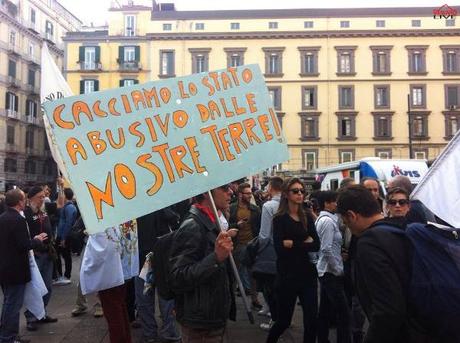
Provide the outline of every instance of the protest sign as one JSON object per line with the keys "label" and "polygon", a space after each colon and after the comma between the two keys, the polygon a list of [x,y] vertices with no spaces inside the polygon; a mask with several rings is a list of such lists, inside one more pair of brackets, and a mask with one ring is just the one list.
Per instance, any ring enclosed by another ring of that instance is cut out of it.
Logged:
{"label": "protest sign", "polygon": [[236,68],[153,82],[56,100],[43,105],[76,196],[86,227],[90,233],[100,232],[107,228],[165,207],[242,177],[258,172],[288,159],[287,146],[260,69],[256,64]]}

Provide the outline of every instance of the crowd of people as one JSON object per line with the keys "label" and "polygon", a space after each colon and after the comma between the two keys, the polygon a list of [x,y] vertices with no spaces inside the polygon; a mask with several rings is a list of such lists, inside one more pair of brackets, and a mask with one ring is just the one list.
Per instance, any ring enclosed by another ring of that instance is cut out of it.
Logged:
{"label": "crowd of people", "polygon": [[[266,343],[277,342],[290,326],[295,308],[299,304],[303,312],[303,342],[328,343],[331,328],[336,327],[337,343],[412,342],[454,342],[456,338],[440,338],[419,322],[408,301],[411,248],[403,236],[378,228],[382,222],[404,232],[407,224],[434,222],[437,218],[420,202],[409,199],[412,186],[407,176],[395,176],[383,191],[379,180],[364,177],[358,185],[353,178],[345,178],[337,191],[321,191],[318,181],[308,195],[302,179],[272,177],[264,189],[260,190],[241,180],[212,189],[212,200],[207,192],[183,202],[149,214],[137,219],[139,266],[143,266],[159,237],[173,233],[169,254],[170,274],[167,281],[174,296],[172,300],[164,298],[154,291],[145,292],[147,280],[138,276],[127,280],[123,286],[100,291],[95,316],[106,316],[112,343],[131,343],[131,327],[141,327],[145,342],[223,342],[226,335],[227,320],[236,320],[236,295],[249,297],[252,310],[268,319],[259,328],[267,332]],[[53,285],[69,285],[72,271],[72,252],[80,253],[82,242],[70,242],[69,235],[79,216],[72,189],[63,187],[62,181],[57,196],[53,202],[49,187],[33,186],[25,192],[18,188],[8,191],[3,201],[3,212],[0,216],[0,282],[4,297],[0,329],[0,343],[27,342],[19,337],[19,320],[26,284],[31,280],[28,251],[32,252],[48,291],[43,300],[45,307],[50,301]],[[37,330],[39,324],[57,322],[56,318],[47,314],[40,320],[26,310],[27,330]],[[73,316],[83,315],[88,307],[79,285]],[[242,289],[237,288],[229,255],[233,254]],[[163,320],[160,326],[155,317],[156,300]],[[213,209],[213,202],[218,211],[217,218]]]}

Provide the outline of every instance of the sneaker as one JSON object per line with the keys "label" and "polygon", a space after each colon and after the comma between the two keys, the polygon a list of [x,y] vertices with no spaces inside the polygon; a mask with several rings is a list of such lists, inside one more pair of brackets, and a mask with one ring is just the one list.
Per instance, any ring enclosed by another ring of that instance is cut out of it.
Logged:
{"label": "sneaker", "polygon": [[95,314],[93,314],[95,318],[99,318],[103,316],[104,315],[103,310],[101,306],[95,306],[94,313]]}
{"label": "sneaker", "polygon": [[75,317],[78,316],[82,315],[82,314],[86,313],[87,309],[87,307],[77,307],[79,306],[76,307],[72,310],[71,315]]}
{"label": "sneaker", "polygon": [[71,282],[72,281],[68,278],[62,276],[61,278],[60,276],[56,282],[53,282],[53,285],[58,285],[56,286],[65,285],[69,285]]}
{"label": "sneaker", "polygon": [[265,331],[269,331],[273,325],[275,323],[271,320],[267,323],[262,323],[260,324],[260,328]]}
{"label": "sneaker", "polygon": [[262,309],[256,313],[260,316],[265,316],[269,317],[271,316],[268,306],[264,305]]}
{"label": "sneaker", "polygon": [[262,310],[263,306],[257,301],[256,300],[252,301],[252,308],[255,312],[256,311]]}

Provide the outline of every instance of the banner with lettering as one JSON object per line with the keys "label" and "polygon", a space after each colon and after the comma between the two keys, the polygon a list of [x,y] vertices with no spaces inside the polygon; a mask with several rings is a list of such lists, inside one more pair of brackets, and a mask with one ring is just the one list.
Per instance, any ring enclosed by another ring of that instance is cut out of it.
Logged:
{"label": "banner with lettering", "polygon": [[107,228],[165,207],[245,176],[256,173],[288,159],[287,146],[262,74],[258,65],[247,65],[241,67],[152,82],[55,100],[43,104],[77,200],[86,226],[90,233],[102,232]]}

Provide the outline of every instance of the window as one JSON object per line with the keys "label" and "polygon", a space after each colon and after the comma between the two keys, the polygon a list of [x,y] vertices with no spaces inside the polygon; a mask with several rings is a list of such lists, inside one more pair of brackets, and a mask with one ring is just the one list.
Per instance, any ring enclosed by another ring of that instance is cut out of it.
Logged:
{"label": "window", "polygon": [[269,29],[278,29],[278,22],[269,22]]}
{"label": "window", "polygon": [[29,18],[31,23],[35,24],[36,20],[36,13],[35,9],[31,8],[30,7],[30,11]]}
{"label": "window", "polygon": [[9,59],[8,62],[8,76],[10,76],[12,78],[16,78],[16,61]]}
{"label": "window", "polygon": [[446,112],[445,113],[445,138],[447,139],[451,139],[457,132],[460,127],[460,116],[459,112],[454,113]]}
{"label": "window", "polygon": [[26,101],[26,107],[25,112],[26,116],[30,116],[32,118],[37,117],[37,104],[35,101],[28,99]]}
{"label": "window", "polygon": [[5,158],[4,169],[5,172],[17,172],[17,160],[12,158]]}
{"label": "window", "polygon": [[240,28],[240,23],[234,22],[235,23],[231,23],[230,26],[231,30],[239,30]]}
{"label": "window", "polygon": [[28,52],[30,58],[34,59],[35,55],[35,45],[33,43],[29,43],[29,47]]}
{"label": "window", "polygon": [[355,160],[355,153],[354,149],[339,149],[339,163],[342,163],[351,162]]}
{"label": "window", "polygon": [[34,148],[34,130],[32,129],[27,129],[26,132],[26,148]]}
{"label": "window", "polygon": [[421,20],[417,20],[419,19],[415,20],[412,20],[411,23],[412,27],[421,27]]}
{"label": "window", "polygon": [[427,139],[428,137],[428,114],[420,113],[411,113],[410,117],[411,119],[412,137],[416,139]]}
{"label": "window", "polygon": [[139,83],[140,82],[136,79],[121,79],[119,85],[121,86],[119,87],[131,86]]}
{"label": "window", "polygon": [[272,100],[274,109],[277,111],[280,111],[281,109],[281,87],[268,87],[269,94]]}
{"label": "window", "polygon": [[191,53],[192,61],[192,73],[198,73],[205,72],[209,70],[209,52],[212,50],[209,48],[190,48],[189,51]]}
{"label": "window", "polygon": [[318,69],[318,52],[320,48],[319,46],[317,47],[297,47],[300,53],[301,61],[301,76],[319,76]]}
{"label": "window", "polygon": [[83,70],[94,70],[99,69],[101,68],[100,61],[100,47],[98,46],[81,46],[79,49],[79,56],[80,68]]}
{"label": "window", "polygon": [[376,20],[376,27],[381,28],[385,27],[385,20]]}
{"label": "window", "polygon": [[302,89],[302,108],[303,110],[312,109],[316,109],[317,107],[317,86],[303,86]]}
{"label": "window", "polygon": [[46,39],[51,40],[53,40],[54,30],[53,23],[49,22],[51,21],[46,20],[45,27]]}
{"label": "window", "polygon": [[340,86],[338,87],[339,95],[339,109],[353,109],[354,107],[354,86]]}
{"label": "window", "polygon": [[172,29],[172,24],[168,23],[164,23],[163,26],[163,31],[171,31]]}
{"label": "window", "polygon": [[446,21],[445,26],[448,27],[454,27],[455,25],[455,19],[446,19]]}
{"label": "window", "polygon": [[354,51],[356,48],[355,46],[345,47],[336,47],[335,48],[337,52],[337,76],[346,75],[355,75],[354,58]]}
{"label": "window", "polygon": [[372,54],[372,64],[373,66],[372,71],[372,75],[391,75],[390,60],[391,60],[390,55],[392,46],[371,46]]}
{"label": "window", "polygon": [[29,68],[28,71],[28,85],[35,86],[35,70]]}
{"label": "window", "polygon": [[25,173],[28,174],[35,174],[36,172],[36,165],[35,161],[29,159],[25,161]]}
{"label": "window", "polygon": [[284,47],[282,48],[262,48],[265,53],[265,76],[280,77],[282,76],[282,58]]}
{"label": "window", "polygon": [[414,149],[414,158],[417,159],[421,159],[425,160],[428,159],[428,149],[424,149],[416,148],[418,149]]}
{"label": "window", "polygon": [[121,70],[133,71],[137,71],[140,67],[139,61],[140,59],[140,46],[119,46],[119,54],[118,61]]}
{"label": "window", "polygon": [[377,108],[390,108],[390,86],[388,85],[377,85],[375,86],[374,87],[374,107]]}
{"label": "window", "polygon": [[336,112],[338,119],[338,135],[337,140],[356,140],[355,128],[356,118],[357,112]]}
{"label": "window", "polygon": [[14,31],[10,31],[9,38],[9,45],[14,48],[16,45],[16,32]]}
{"label": "window", "polygon": [[124,61],[129,62],[131,62],[136,60],[135,47],[131,46],[127,47],[124,47]]}
{"label": "window", "polygon": [[318,153],[318,149],[302,149],[302,159],[303,169],[309,171],[317,168],[318,164],[317,161]]}
{"label": "window", "polygon": [[247,48],[224,48],[225,53],[226,51],[227,57],[227,67],[236,67],[240,66],[244,64],[244,54]]}
{"label": "window", "polygon": [[300,112],[299,115],[301,119],[301,136],[300,141],[312,141],[319,140],[319,114],[321,113],[315,112]]}
{"label": "window", "polygon": [[425,85],[411,85],[410,88],[410,99],[411,107],[416,108],[425,108],[426,106],[426,89]]}
{"label": "window", "polygon": [[314,22],[312,21],[304,21],[304,28],[313,28],[314,26]]}
{"label": "window", "polygon": [[80,81],[80,94],[88,94],[99,90],[99,81],[94,79],[86,79]]}
{"label": "window", "polygon": [[11,92],[6,92],[5,101],[5,108],[11,112],[17,112],[19,107],[18,108],[19,97],[15,94]]}
{"label": "window", "polygon": [[393,112],[372,112],[373,117],[374,121],[374,140],[388,140],[392,139],[392,118]]}
{"label": "window", "polygon": [[175,55],[174,50],[160,50],[160,77],[170,77],[174,76],[175,72]]}
{"label": "window", "polygon": [[7,143],[10,144],[15,144],[15,126],[9,125],[7,125]]}
{"label": "window", "polygon": [[204,30],[205,26],[205,24],[203,23],[195,23],[195,30]]}
{"label": "window", "polygon": [[421,74],[426,75],[426,49],[429,47],[425,45],[421,46],[405,46],[408,51],[409,67],[408,75],[415,74]]}
{"label": "window", "polygon": [[340,21],[340,27],[343,28],[349,28],[350,26],[350,22],[348,21]]}
{"label": "window", "polygon": [[127,15],[124,17],[125,21],[124,25],[125,23],[124,35],[127,36],[135,36],[136,34],[136,17],[133,15]]}
{"label": "window", "polygon": [[459,74],[460,72],[460,45],[455,45],[451,46],[440,46],[443,52],[443,73],[446,74]]}
{"label": "window", "polygon": [[392,159],[392,149],[390,148],[376,148],[375,151],[375,156],[381,159]]}
{"label": "window", "polygon": [[460,85],[456,84],[448,84],[450,85],[445,85],[445,108],[452,110],[459,110],[460,108]]}

